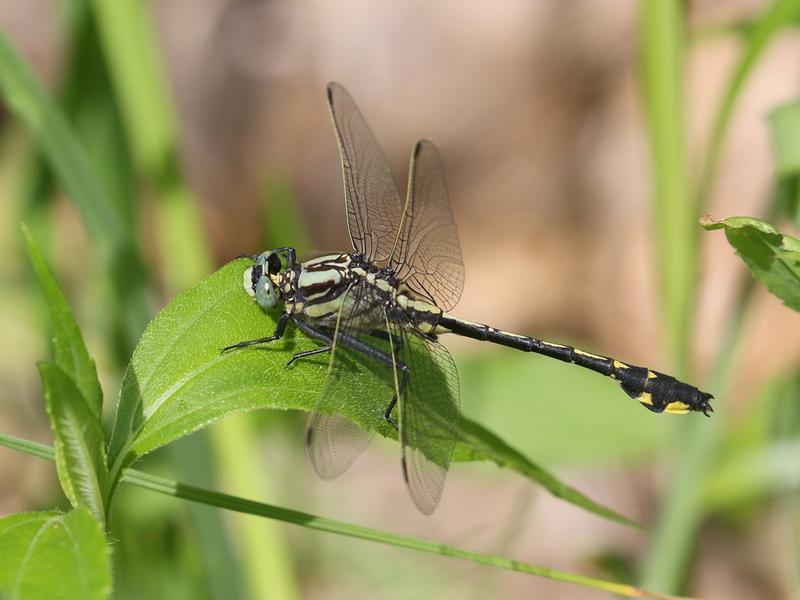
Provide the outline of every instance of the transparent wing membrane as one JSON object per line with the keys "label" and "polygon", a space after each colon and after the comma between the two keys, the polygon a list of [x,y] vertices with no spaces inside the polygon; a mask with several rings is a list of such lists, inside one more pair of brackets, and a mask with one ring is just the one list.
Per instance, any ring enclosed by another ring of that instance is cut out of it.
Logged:
{"label": "transparent wing membrane", "polygon": [[352,98],[342,85],[334,82],[328,85],[328,103],[339,146],[343,173],[349,235],[354,248],[372,261],[381,261],[388,258],[394,242],[402,208],[401,199],[387,160]]}
{"label": "transparent wing membrane", "polygon": [[454,446],[460,419],[459,381],[456,367],[452,358],[444,346],[414,330],[410,324],[404,325],[392,326],[393,335],[403,339],[398,360],[407,367],[409,373],[405,388],[399,397],[399,423],[403,457],[402,462],[403,474],[411,497],[421,512],[431,514],[437,506],[441,497]]}
{"label": "transparent wing membrane", "polygon": [[[396,397],[404,479],[414,502],[423,513],[432,514],[440,500],[460,420],[458,374],[448,351],[434,339],[422,333],[385,292],[361,279],[347,290],[333,332],[328,377],[306,428],[306,452],[316,472],[327,480],[344,473],[366,447],[373,434],[358,425],[379,424],[392,398]],[[447,311],[457,303],[463,288],[464,268],[440,156],[432,142],[418,141],[412,153],[407,199],[403,205],[385,157],[351,97],[341,85],[332,82],[328,87],[329,106],[341,154],[349,232],[354,249],[372,263],[386,260],[404,286]],[[365,413],[357,425],[341,415],[346,400],[359,380],[351,375],[352,366],[366,362],[377,372],[381,397],[376,397],[375,385],[363,394]]]}
{"label": "transparent wing membrane", "polygon": [[464,269],[460,245],[449,199],[442,160],[436,148],[430,141],[422,140],[417,143],[412,152],[407,197],[390,264],[400,280],[415,292],[430,299],[441,309],[447,311],[456,305],[462,293],[464,281]]}
{"label": "transparent wing membrane", "polygon": [[[369,336],[360,327],[374,318],[375,311],[380,312],[380,305],[376,305],[372,288],[362,284],[348,289],[333,335],[333,346],[330,356],[328,376],[307,425],[306,432],[306,451],[311,464],[319,476],[325,479],[333,479],[345,472],[368,445],[373,435],[373,430],[366,431],[340,414],[344,409],[344,405],[351,396],[354,383],[351,372],[355,365],[369,359],[351,346],[358,343],[374,345],[373,341],[365,340]],[[364,409],[377,425],[381,420],[383,407],[390,401],[392,388],[388,381],[388,375],[383,374],[386,381],[384,397],[364,401]],[[388,370],[384,368],[377,372]]]}

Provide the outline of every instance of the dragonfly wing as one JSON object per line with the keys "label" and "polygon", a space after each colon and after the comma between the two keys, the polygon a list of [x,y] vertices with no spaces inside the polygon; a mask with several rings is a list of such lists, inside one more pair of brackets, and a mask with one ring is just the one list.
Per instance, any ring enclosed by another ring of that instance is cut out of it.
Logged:
{"label": "dragonfly wing", "polygon": [[[353,377],[351,373],[359,361],[370,360],[346,343],[349,339],[359,341],[366,335],[360,329],[364,321],[374,318],[373,313],[381,308],[376,304],[372,288],[363,284],[350,287],[346,292],[334,331],[327,378],[307,425],[305,438],[307,455],[315,471],[324,479],[333,479],[348,469],[369,443],[373,434],[372,430],[366,431],[341,414],[352,397]],[[388,402],[392,389],[386,384],[386,400],[379,399],[365,400],[366,410],[374,415],[376,424],[381,421],[381,402]]]}
{"label": "dragonfly wing", "polygon": [[308,457],[316,473],[323,479],[334,479],[346,471],[370,443],[373,434],[363,430],[343,416],[315,411],[310,418],[306,430],[306,448]]}
{"label": "dragonfly wing", "polygon": [[397,226],[400,221],[402,202],[387,160],[360,111],[346,89],[338,83],[332,82],[327,85],[328,103],[339,147],[343,174],[349,235],[354,248],[372,261],[381,261],[388,258],[395,240]]}
{"label": "dragonfly wing", "polygon": [[401,362],[408,368],[408,377],[405,387],[399,397],[399,423],[403,457],[402,466],[405,481],[410,494],[419,510],[425,514],[431,514],[439,503],[454,446],[460,419],[458,371],[451,356],[444,346],[408,325],[404,327],[394,327],[393,335],[402,337]]}
{"label": "dragonfly wing", "polygon": [[430,299],[442,310],[450,310],[456,305],[462,293],[464,282],[464,268],[461,251],[445,178],[443,162],[435,146],[430,141],[420,140],[415,146],[412,152],[407,196],[394,250],[390,259],[390,264],[399,278],[415,292]]}

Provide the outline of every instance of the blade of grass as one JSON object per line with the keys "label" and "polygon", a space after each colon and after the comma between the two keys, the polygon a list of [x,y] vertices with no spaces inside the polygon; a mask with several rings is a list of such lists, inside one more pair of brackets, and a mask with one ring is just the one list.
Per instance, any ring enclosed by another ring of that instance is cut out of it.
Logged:
{"label": "blade of grass", "polygon": [[695,270],[693,266],[697,255],[694,209],[689,191],[687,166],[684,103],[684,50],[683,3],[679,0],[644,0],[641,17],[641,74],[651,149],[651,171],[655,213],[654,223],[657,240],[657,253],[664,320],[663,332],[676,363],[676,370],[680,377],[688,372],[689,322],[694,290]]}
{"label": "blade of grass", "polygon": [[[676,596],[654,594],[633,586],[543,567],[490,554],[468,550],[458,547],[329,519],[306,513],[241,498],[188,485],[129,469],[122,480],[128,483],[166,495],[220,508],[282,521],[302,526],[306,528],[432,554],[465,560],[492,567],[536,576],[635,598],[672,599]],[[54,457],[53,449],[48,446],[0,432],[0,445],[52,461]]]}

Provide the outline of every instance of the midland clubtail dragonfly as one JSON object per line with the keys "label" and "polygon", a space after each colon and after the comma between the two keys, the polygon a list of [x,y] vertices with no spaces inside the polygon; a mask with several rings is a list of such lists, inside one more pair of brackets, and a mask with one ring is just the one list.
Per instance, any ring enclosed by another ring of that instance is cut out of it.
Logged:
{"label": "midland clubtail dragonfly", "polygon": [[348,229],[353,252],[332,254],[298,263],[294,247],[280,248],[248,257],[255,262],[244,272],[244,287],[262,309],[270,310],[282,305],[283,311],[272,336],[237,343],[225,351],[280,340],[290,322],[307,335],[322,342],[319,347],[295,354],[291,361],[321,353],[331,353],[327,379],[306,428],[306,452],[317,474],[328,480],[338,476],[348,468],[368,444],[371,436],[335,410],[347,383],[344,374],[347,358],[373,361],[385,375],[387,405],[381,417],[397,429],[402,448],[402,473],[413,501],[424,514],[432,513],[439,502],[458,430],[460,416],[458,371],[449,353],[439,341],[439,334],[452,333],[543,355],[580,366],[614,379],[625,392],[653,412],[683,413],[696,410],[708,415],[712,396],[669,375],[570,347],[500,330],[449,314],[463,292],[464,268],[440,155],[430,140],[418,141],[412,150],[407,197],[403,203],[386,158],[349,93],[338,83],[329,83],[326,95],[341,155]]}

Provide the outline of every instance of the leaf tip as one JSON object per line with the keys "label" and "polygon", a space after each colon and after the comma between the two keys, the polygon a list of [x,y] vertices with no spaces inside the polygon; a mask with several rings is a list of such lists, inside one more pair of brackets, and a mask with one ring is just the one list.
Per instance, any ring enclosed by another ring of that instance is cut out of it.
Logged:
{"label": "leaf tip", "polygon": [[715,220],[710,214],[706,213],[703,217],[699,219],[699,224],[705,229],[709,231],[712,230],[721,229],[725,227],[724,220]]}

